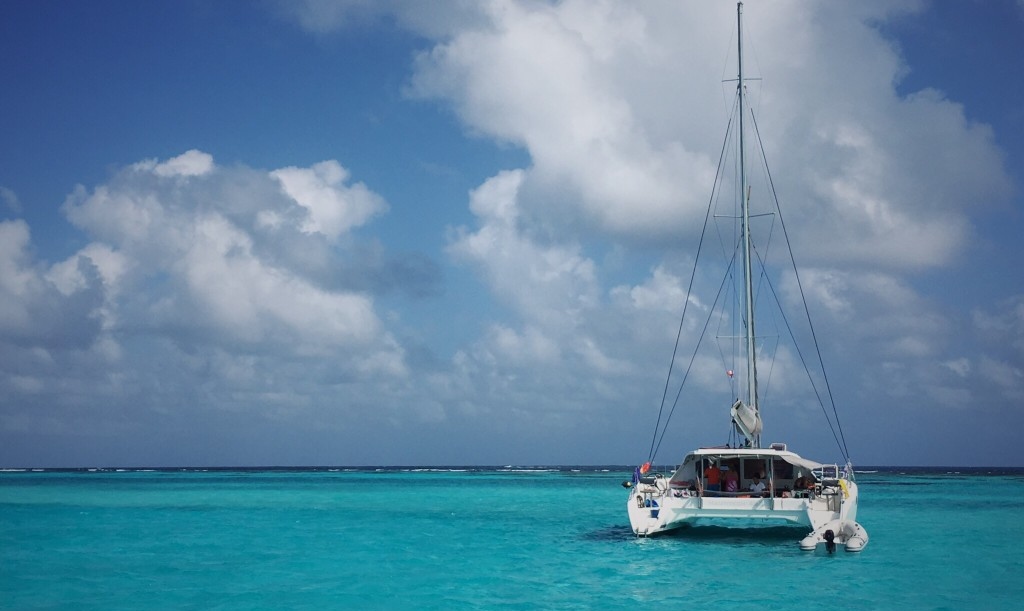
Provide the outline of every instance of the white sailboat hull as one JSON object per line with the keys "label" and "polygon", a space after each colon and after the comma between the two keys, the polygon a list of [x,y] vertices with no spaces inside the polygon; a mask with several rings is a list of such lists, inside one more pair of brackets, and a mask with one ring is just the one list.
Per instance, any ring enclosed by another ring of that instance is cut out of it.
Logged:
{"label": "white sailboat hull", "polygon": [[657,505],[641,508],[636,505],[645,502],[643,494],[634,494],[629,509],[630,520],[634,533],[643,536],[652,535],[686,526],[696,525],[698,521],[743,522],[779,522],[800,525],[813,526],[815,514],[822,513],[817,521],[827,521],[833,518],[834,513],[811,509],[810,502],[802,499],[734,498],[674,498],[670,496],[652,496],[651,501]]}
{"label": "white sailboat hull", "polygon": [[844,503],[846,511],[832,511],[833,503],[825,498],[804,499],[782,498],[745,498],[677,497],[671,492],[663,494],[646,494],[633,490],[627,503],[630,522],[633,532],[639,536],[652,536],[685,527],[716,524],[744,527],[775,524],[802,526],[808,527],[812,531],[800,543],[802,549],[812,550],[820,544],[826,543],[825,532],[831,529],[835,534],[835,543],[843,546],[849,551],[861,551],[868,541],[867,533],[855,520],[855,504],[848,501]]}
{"label": "white sailboat hull", "polygon": [[806,526],[814,528],[839,518],[840,513],[829,509],[829,502],[823,499],[761,498],[675,497],[670,494],[651,495],[634,491],[627,502],[630,522],[634,532],[639,535],[650,535],[694,524],[699,520],[779,522]]}

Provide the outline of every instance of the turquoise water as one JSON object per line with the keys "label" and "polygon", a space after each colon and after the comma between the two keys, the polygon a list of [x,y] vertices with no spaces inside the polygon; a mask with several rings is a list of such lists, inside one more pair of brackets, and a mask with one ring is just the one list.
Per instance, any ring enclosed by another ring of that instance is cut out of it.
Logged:
{"label": "turquoise water", "polygon": [[863,554],[801,552],[797,545],[803,529],[771,528],[743,538],[728,529],[710,528],[657,539],[634,539],[629,530],[620,483],[629,471],[574,470],[364,471],[32,472],[0,473],[0,609],[793,609],[816,605],[841,609],[1015,609],[1024,597],[1024,555],[1019,548],[1024,530],[1024,470],[992,475],[977,473],[880,472],[859,474],[862,498],[859,519],[872,536]]}

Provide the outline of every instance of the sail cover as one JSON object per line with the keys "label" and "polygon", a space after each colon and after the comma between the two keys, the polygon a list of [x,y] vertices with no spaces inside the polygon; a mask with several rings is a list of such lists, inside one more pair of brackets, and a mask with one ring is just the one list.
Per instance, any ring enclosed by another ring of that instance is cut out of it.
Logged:
{"label": "sail cover", "polygon": [[761,418],[757,411],[738,399],[731,409],[731,416],[742,434],[749,439],[754,439],[761,432],[763,425]]}

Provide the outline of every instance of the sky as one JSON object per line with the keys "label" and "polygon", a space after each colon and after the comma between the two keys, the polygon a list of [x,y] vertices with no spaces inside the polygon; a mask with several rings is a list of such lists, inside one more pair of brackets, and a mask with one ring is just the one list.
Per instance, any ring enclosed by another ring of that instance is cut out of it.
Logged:
{"label": "sky", "polygon": [[[735,84],[735,5],[725,2],[295,0],[246,2],[41,0],[0,5],[0,467],[637,464],[647,458]],[[1020,0],[823,2],[751,0],[744,5],[745,64],[756,115],[851,458],[858,465],[1024,466],[1015,446],[1024,422],[1024,230],[1024,4]],[[782,352],[763,406],[765,437],[820,462],[842,460],[832,434]],[[730,396],[722,366],[701,361],[693,397],[680,406],[657,459],[672,463],[690,449],[728,441]],[[698,292],[689,303],[703,309],[715,296]],[[783,279],[783,301],[796,298]]]}

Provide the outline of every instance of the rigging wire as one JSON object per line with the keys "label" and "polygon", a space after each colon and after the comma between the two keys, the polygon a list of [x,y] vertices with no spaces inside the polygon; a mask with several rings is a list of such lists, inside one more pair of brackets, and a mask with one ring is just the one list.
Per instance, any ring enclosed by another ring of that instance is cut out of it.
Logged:
{"label": "rigging wire", "polygon": [[[659,430],[662,430],[661,436],[663,439],[671,414],[675,408],[675,402],[662,428],[662,418],[676,357],[697,271],[697,266],[711,215],[723,160],[726,152],[732,125],[732,118],[735,113],[731,113],[727,126],[714,181],[714,185],[707,209],[688,286],[687,294],[679,324],[671,359],[659,410],[658,417],[648,456],[648,462],[653,462],[657,450],[656,445],[660,447],[658,436]],[[678,401],[678,392],[676,401]]]}
{"label": "rigging wire", "polygon": [[[844,459],[848,460],[849,457],[845,447],[845,438],[842,443],[836,433],[836,428],[838,427],[841,435],[841,427],[836,419],[836,426],[833,426],[832,420],[825,408],[825,404],[811,374],[802,350],[801,350],[789,321],[784,312],[780,306],[779,311],[788,332],[793,341],[794,347],[805,370],[808,375],[808,379],[812,389],[821,407],[826,420],[837,444],[844,453]],[[771,292],[777,303],[781,303],[773,283],[766,276],[766,281]],[[828,394],[831,400],[831,392],[829,389]],[[758,255],[759,262],[763,263]],[[820,359],[820,350],[818,355]]]}
{"label": "rigging wire", "polygon": [[[730,114],[714,182],[715,186],[710,197],[687,290],[687,294],[679,324],[659,409],[658,416],[648,455],[648,462],[653,462],[663,441],[702,342],[705,337],[713,315],[735,264],[736,250],[734,249],[727,273],[724,277],[673,401],[666,416],[665,408],[683,329],[695,282],[696,273],[716,196],[720,196],[719,181],[721,177],[722,165],[731,135],[734,113]],[[825,368],[820,346],[808,307],[807,300],[795,262],[795,258],[781,211],[774,183],[767,161],[756,118],[751,109],[751,117],[770,191],[774,202],[803,304],[818,362],[821,368],[825,386],[825,393],[832,408],[832,417],[830,416],[788,319],[780,306],[779,311],[817,399],[834,438],[846,461],[849,462],[849,451],[839,418],[838,411]],[[759,282],[767,285],[777,304],[782,305],[774,286],[767,274],[764,261],[758,251],[754,249],[761,271]]]}
{"label": "rigging wire", "polygon": [[[813,342],[821,368],[827,395],[832,408],[839,434],[836,440],[847,463],[850,459],[848,448],[839,418],[838,412],[824,365],[820,347],[810,313],[805,294],[796,264],[791,242],[785,225],[771,173],[768,164],[756,119],[752,115],[754,130],[765,166],[765,169],[777,211],[778,211],[780,223],[788,250],[793,271],[801,297]],[[794,336],[794,344],[797,348],[798,353],[801,353]],[[825,406],[819,396],[819,401],[824,412]],[[827,410],[825,415],[831,427],[831,421],[828,417]],[[769,283],[774,295],[774,287]],[[783,320],[787,319],[783,312]],[[836,437],[835,429],[832,436]],[[786,320],[787,329],[790,326]],[[812,387],[814,386],[812,379]]]}
{"label": "rigging wire", "polygon": [[[698,352],[705,336],[716,308],[729,278],[729,274],[725,274],[719,288],[714,302],[710,310],[701,333],[696,343],[686,370],[667,417],[651,456],[651,461],[658,451],[668,429],[669,424],[677,406],[687,379],[691,371]],[[730,263],[730,270],[735,266],[735,255]]]}

